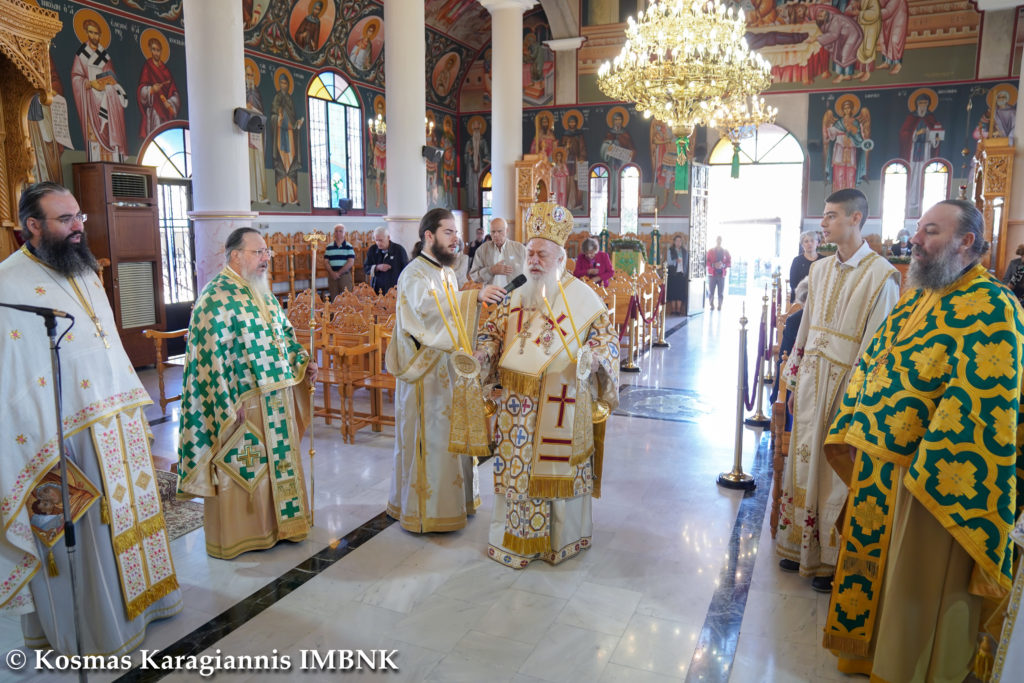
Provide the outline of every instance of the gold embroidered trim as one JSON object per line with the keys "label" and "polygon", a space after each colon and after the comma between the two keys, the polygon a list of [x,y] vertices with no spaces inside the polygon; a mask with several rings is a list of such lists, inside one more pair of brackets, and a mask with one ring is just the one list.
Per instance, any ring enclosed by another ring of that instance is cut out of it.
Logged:
{"label": "gold embroidered trim", "polygon": [[823,645],[826,649],[837,650],[846,655],[850,655],[863,657],[867,657],[870,652],[870,643],[866,641],[843,636],[840,636],[826,632],[823,639]]}
{"label": "gold embroidered trim", "polygon": [[601,498],[601,481],[603,473],[603,462],[605,433],[607,421],[593,424],[594,452],[592,467],[592,498]]}
{"label": "gold embroidered trim", "polygon": [[503,548],[516,554],[521,555],[532,555],[551,551],[551,541],[549,535],[527,538],[521,538],[513,535],[506,531],[503,536],[502,544]]}
{"label": "gold embroidered trim", "polygon": [[143,613],[146,608],[160,600],[179,588],[179,585],[176,579],[176,575],[172,574],[151,586],[134,600],[126,606],[126,617],[128,621],[133,620]]}
{"label": "gold embroidered trim", "polygon": [[550,499],[555,498],[570,498],[574,496],[574,478],[548,477],[531,476],[529,483],[528,493],[529,497]]}
{"label": "gold embroidered trim", "polygon": [[535,397],[540,395],[542,378],[528,375],[514,371],[501,368],[499,371],[500,382],[503,388],[514,393]]}
{"label": "gold embroidered trim", "polygon": [[568,464],[573,467],[581,465],[587,461],[594,453],[596,449],[591,444],[590,448],[579,453],[573,453]]}

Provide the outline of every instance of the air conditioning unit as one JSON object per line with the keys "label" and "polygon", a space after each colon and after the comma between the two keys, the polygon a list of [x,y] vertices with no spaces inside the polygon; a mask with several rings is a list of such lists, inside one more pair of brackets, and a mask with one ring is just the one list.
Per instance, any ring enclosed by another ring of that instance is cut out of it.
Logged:
{"label": "air conditioning unit", "polygon": [[151,167],[102,162],[72,164],[75,193],[83,212],[89,215],[86,231],[90,248],[96,257],[110,260],[109,268],[103,273],[104,286],[112,307],[123,346],[134,366],[153,365],[157,359],[153,343],[141,335],[144,329],[165,329],[165,318],[156,171]]}

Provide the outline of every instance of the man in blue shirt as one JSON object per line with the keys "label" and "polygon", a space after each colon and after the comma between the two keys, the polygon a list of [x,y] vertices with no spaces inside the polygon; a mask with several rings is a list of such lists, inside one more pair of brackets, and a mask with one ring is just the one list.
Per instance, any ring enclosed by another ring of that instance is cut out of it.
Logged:
{"label": "man in blue shirt", "polygon": [[385,294],[388,290],[396,285],[401,271],[408,262],[408,257],[404,248],[400,245],[391,241],[386,228],[382,226],[374,229],[373,236],[375,244],[368,248],[364,261],[364,271],[374,291],[379,294]]}
{"label": "man in blue shirt", "polygon": [[351,291],[354,286],[352,270],[355,259],[355,253],[353,247],[345,240],[346,230],[344,224],[337,224],[334,228],[334,241],[325,248],[324,253],[328,283],[329,296],[332,300],[343,291]]}

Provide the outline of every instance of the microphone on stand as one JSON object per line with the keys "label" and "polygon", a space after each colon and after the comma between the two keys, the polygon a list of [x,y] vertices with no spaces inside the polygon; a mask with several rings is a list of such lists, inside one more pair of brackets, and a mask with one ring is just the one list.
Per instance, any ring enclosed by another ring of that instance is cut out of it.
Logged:
{"label": "microphone on stand", "polygon": [[69,313],[59,310],[46,307],[18,304],[0,303],[0,307],[8,308],[36,314],[44,317],[56,317],[65,318],[74,321],[74,317]]}

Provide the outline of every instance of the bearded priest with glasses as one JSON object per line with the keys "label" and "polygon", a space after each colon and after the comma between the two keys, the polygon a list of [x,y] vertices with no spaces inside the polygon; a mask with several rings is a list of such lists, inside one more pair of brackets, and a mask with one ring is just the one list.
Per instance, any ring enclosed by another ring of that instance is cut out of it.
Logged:
{"label": "bearded priest with glasses", "polygon": [[231,233],[225,242],[226,267],[204,287],[194,306],[189,328],[184,371],[179,439],[179,493],[204,497],[204,521],[207,555],[228,560],[246,551],[270,548],[282,540],[304,540],[312,523],[301,461],[300,440],[309,420],[309,385],[315,381],[317,368],[299,342],[288,319],[270,289],[266,276],[271,254],[258,230],[242,226]]}
{"label": "bearded priest with glasses", "polygon": [[[149,444],[150,429],[142,411],[151,401],[122,346],[111,308],[97,273],[98,265],[86,242],[85,218],[75,197],[62,185],[46,182],[25,186],[18,203],[24,246],[0,264],[0,301],[66,312],[75,319],[58,318],[63,434],[68,468],[68,507],[62,502],[57,423],[47,336],[42,320],[28,313],[0,307],[0,393],[5,412],[0,424],[0,528],[0,615],[21,615],[26,646],[76,655],[75,612],[79,615],[80,654],[118,656],[134,650],[144,639],[149,622],[177,614],[183,605],[170,551]],[[75,606],[64,536],[65,521],[76,521],[77,546]]]}

